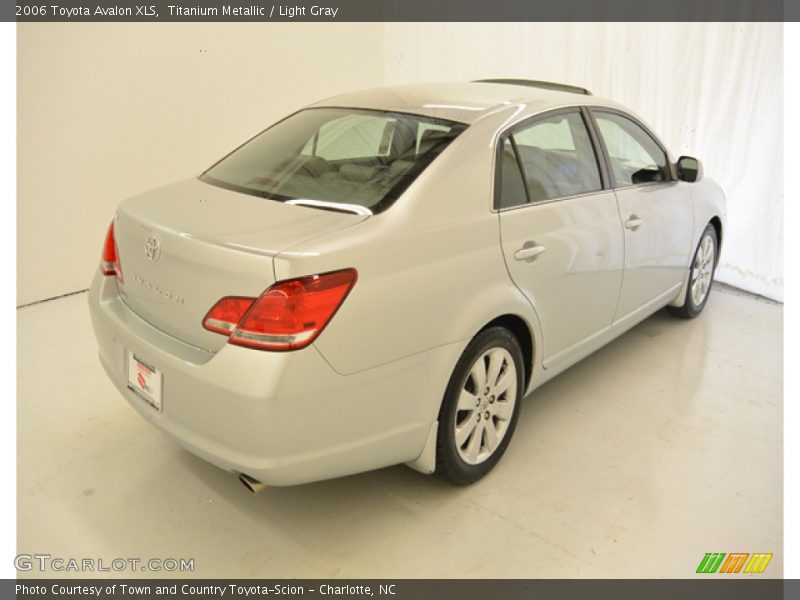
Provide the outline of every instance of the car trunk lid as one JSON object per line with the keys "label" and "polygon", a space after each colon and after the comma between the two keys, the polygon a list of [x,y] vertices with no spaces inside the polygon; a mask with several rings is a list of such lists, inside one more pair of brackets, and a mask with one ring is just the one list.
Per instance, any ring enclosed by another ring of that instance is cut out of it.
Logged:
{"label": "car trunk lid", "polygon": [[123,276],[119,286],[121,297],[128,307],[150,324],[180,340],[205,350],[216,351],[226,343],[225,336],[208,331],[202,327],[203,318],[215,303],[224,296],[258,296],[274,282],[273,257],[288,247],[332,231],[353,225],[370,217],[285,204],[281,202],[231,191],[195,180],[189,180],[131,198],[120,205],[115,226],[115,235]]}

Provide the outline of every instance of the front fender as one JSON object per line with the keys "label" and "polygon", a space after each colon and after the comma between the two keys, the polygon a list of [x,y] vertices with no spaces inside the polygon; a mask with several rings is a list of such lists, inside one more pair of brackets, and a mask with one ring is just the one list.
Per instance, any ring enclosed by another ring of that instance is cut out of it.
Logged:
{"label": "front fender", "polygon": [[694,229],[692,233],[692,243],[683,284],[680,291],[674,301],[670,303],[671,306],[680,307],[684,305],[689,282],[691,261],[700,239],[708,224],[714,219],[718,219],[720,223],[720,229],[721,235],[718,241],[719,245],[717,257],[717,264],[719,264],[726,228],[726,200],[723,190],[715,181],[709,178],[705,178],[695,183],[687,183],[687,190],[691,197],[694,214]]}

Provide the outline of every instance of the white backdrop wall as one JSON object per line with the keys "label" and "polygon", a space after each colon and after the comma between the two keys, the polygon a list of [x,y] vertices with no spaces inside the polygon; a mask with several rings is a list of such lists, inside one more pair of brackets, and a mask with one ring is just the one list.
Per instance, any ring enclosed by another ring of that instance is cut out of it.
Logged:
{"label": "white backdrop wall", "polygon": [[195,174],[267,124],[310,101],[347,90],[389,83],[434,80],[465,80],[491,76],[527,77],[575,83],[627,104],[650,122],[676,154],[694,154],[703,158],[707,174],[721,182],[729,198],[729,222],[719,279],[778,300],[782,297],[782,30],[780,24],[279,24],[64,24],[18,24],[18,305],[86,288],[98,264],[103,235],[118,202],[127,196]]}
{"label": "white backdrop wall", "polygon": [[339,92],[383,83],[383,27],[367,24],[316,24],[312,23],[260,24],[62,24],[18,24],[18,305],[86,288],[98,266],[103,237],[117,205],[125,197],[199,173],[220,157],[274,121],[312,101]]}
{"label": "white backdrop wall", "polygon": [[774,299],[783,299],[782,189],[782,24],[608,23],[509,23],[505,24],[386,24],[386,80],[388,84],[435,80],[468,80],[491,77],[516,77],[573,83],[590,89],[594,94],[614,99],[630,107],[650,123],[676,156],[687,153],[702,158],[706,174],[719,182],[727,194],[729,210],[719,280]]}

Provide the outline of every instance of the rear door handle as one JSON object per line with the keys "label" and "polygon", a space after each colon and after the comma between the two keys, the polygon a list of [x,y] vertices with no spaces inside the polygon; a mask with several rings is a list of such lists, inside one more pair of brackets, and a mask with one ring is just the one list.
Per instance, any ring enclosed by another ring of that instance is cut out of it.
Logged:
{"label": "rear door handle", "polygon": [[630,230],[635,231],[643,224],[643,220],[638,217],[636,214],[630,216],[628,220],[624,224],[625,228]]}
{"label": "rear door handle", "polygon": [[530,245],[530,246],[526,244],[524,247],[516,251],[514,255],[515,259],[520,261],[525,260],[529,261],[546,251],[546,247],[539,245]]}

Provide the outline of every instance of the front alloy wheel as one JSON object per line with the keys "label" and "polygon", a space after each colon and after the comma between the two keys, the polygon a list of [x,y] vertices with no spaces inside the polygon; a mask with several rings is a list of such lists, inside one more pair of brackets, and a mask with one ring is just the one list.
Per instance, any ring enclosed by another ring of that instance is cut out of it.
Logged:
{"label": "front alloy wheel", "polygon": [[691,276],[690,289],[692,303],[696,306],[702,306],[708,294],[710,288],[713,275],[716,255],[715,242],[710,234],[705,234],[700,243],[696,254]]}
{"label": "front alloy wheel", "polygon": [[710,223],[704,231],[698,244],[691,266],[688,286],[683,306],[679,307],[668,307],[671,313],[677,316],[685,318],[693,318],[701,313],[709,297],[717,263],[718,245],[718,239],[715,227]]}
{"label": "front alloy wheel", "polygon": [[483,477],[499,460],[508,445],[515,426],[524,387],[524,373],[521,348],[515,336],[504,328],[494,327],[481,332],[470,344],[459,361],[449,383],[440,413],[437,443],[437,472],[454,483],[461,485],[469,484]]}

